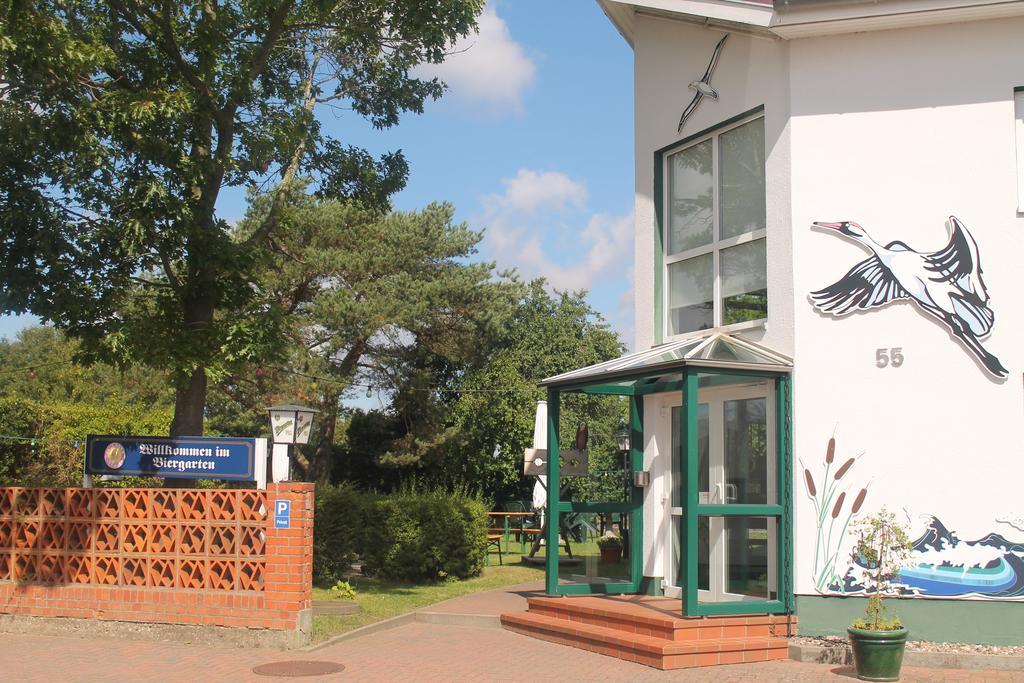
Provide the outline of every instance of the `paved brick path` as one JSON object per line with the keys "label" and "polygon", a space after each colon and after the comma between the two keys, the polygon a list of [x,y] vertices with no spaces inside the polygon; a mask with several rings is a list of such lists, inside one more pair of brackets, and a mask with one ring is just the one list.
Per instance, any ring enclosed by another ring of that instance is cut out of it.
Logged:
{"label": "paved brick path", "polygon": [[[849,681],[853,678],[848,669],[831,665],[804,664],[788,661],[666,672],[583,651],[567,648],[498,629],[412,623],[394,629],[346,641],[309,653],[211,648],[198,645],[0,634],[0,680],[26,682],[148,682],[201,681],[205,683],[286,680],[374,682],[469,681],[637,681]],[[304,679],[274,679],[253,675],[250,669],[257,664],[288,659],[313,659],[334,661],[346,665],[344,673]],[[1022,673],[905,669],[903,681],[1021,681]]]}

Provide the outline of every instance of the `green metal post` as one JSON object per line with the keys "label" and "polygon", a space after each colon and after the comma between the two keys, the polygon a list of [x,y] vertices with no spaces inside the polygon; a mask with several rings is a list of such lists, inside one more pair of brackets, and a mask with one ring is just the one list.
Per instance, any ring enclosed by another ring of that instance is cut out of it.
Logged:
{"label": "green metal post", "polygon": [[[630,534],[631,580],[637,592],[639,590],[643,574],[643,500],[646,489],[632,485],[632,494],[631,501],[636,507],[630,514]],[[631,396],[629,400],[630,418],[630,447],[631,475],[644,470],[643,397]]]}
{"label": "green metal post", "polygon": [[792,539],[793,516],[790,471],[792,464],[790,456],[789,429],[791,418],[791,408],[788,376],[779,376],[776,381],[776,397],[777,487],[778,497],[783,506],[783,512],[779,519],[777,534],[777,559],[780,597],[784,604],[787,612],[793,612]]}
{"label": "green metal post", "polygon": [[676,457],[680,458],[680,472],[684,472],[685,497],[684,502],[681,547],[683,551],[679,560],[685,566],[683,587],[684,595],[683,614],[695,614],[697,605],[698,516],[697,511],[699,501],[698,448],[698,376],[695,370],[687,368],[685,372],[682,402],[680,433],[682,437],[680,452]]}
{"label": "green metal post", "polygon": [[556,389],[549,388],[547,396],[548,417],[547,422],[547,517],[545,566],[546,570],[546,592],[550,595],[556,594],[558,586],[558,567],[560,516],[559,509],[560,473],[559,424],[560,406],[559,402],[560,396]]}

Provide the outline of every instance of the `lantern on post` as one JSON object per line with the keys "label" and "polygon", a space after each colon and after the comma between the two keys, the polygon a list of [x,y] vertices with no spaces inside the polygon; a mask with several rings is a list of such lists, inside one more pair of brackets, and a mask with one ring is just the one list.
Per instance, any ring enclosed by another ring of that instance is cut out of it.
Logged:
{"label": "lantern on post", "polygon": [[301,445],[308,444],[311,436],[313,417],[319,411],[307,407],[295,405],[277,405],[267,409],[270,417],[271,437],[273,444],[273,450],[271,470],[272,474],[272,480],[276,482],[290,479],[290,458],[289,447],[293,445]]}
{"label": "lantern on post", "polygon": [[631,446],[631,433],[624,421],[620,420],[618,428],[615,437],[622,467],[627,471],[629,470],[629,458]]}
{"label": "lantern on post", "polygon": [[619,453],[629,453],[631,446],[631,434],[624,424],[621,424],[616,436]]}
{"label": "lantern on post", "polygon": [[318,411],[314,409],[296,405],[277,405],[269,408],[271,427],[271,438],[274,443],[291,444],[308,444],[310,436],[313,417]]}

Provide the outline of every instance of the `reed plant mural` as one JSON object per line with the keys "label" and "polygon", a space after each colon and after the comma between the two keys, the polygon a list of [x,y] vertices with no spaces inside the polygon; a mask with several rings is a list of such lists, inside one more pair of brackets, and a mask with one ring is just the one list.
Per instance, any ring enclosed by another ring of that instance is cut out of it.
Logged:
{"label": "reed plant mural", "polygon": [[[837,566],[848,528],[853,518],[862,508],[867,495],[868,484],[858,489],[847,476],[863,453],[847,458],[836,467],[836,440],[834,432],[825,450],[823,467],[819,467],[817,476],[801,461],[806,491],[815,508],[817,533],[813,568],[816,588],[820,593],[832,590],[842,590],[842,577],[840,572],[845,572],[847,568],[845,561],[837,571]],[[853,491],[857,491],[850,505],[845,504]]]}

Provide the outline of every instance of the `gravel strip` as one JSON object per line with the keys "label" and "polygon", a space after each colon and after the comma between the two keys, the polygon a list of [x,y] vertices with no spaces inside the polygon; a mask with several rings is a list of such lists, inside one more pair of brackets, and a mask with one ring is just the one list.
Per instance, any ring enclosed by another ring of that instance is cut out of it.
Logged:
{"label": "gravel strip", "polygon": [[[923,641],[907,641],[907,651],[937,653],[980,654],[995,655],[1024,656],[1024,646],[997,646],[993,645]],[[837,636],[797,636],[790,639],[790,642],[798,645],[822,647],[848,646],[848,639]]]}

